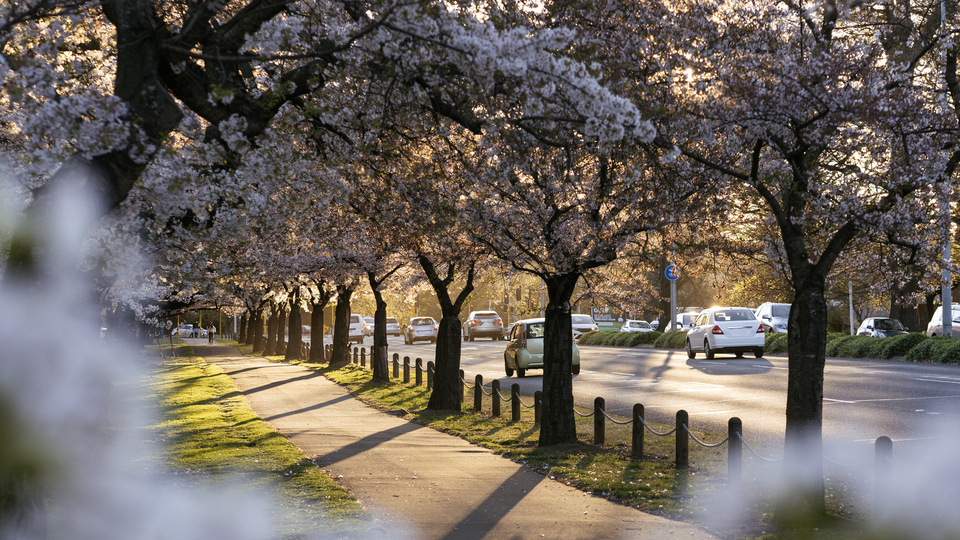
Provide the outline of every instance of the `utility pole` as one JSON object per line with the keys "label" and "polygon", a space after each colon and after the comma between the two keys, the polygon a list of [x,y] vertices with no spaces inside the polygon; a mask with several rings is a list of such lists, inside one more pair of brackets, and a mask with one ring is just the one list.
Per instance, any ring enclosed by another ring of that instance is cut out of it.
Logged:
{"label": "utility pole", "polygon": [[[943,337],[952,337],[953,318],[952,301],[952,276],[949,267],[951,260],[951,230],[950,207],[951,179],[946,176],[946,192],[942,202],[942,211],[945,218],[942,282],[941,296],[943,309]],[[946,36],[946,0],[941,0],[941,26],[943,35]],[[946,70],[946,49],[943,50],[944,69]]]}

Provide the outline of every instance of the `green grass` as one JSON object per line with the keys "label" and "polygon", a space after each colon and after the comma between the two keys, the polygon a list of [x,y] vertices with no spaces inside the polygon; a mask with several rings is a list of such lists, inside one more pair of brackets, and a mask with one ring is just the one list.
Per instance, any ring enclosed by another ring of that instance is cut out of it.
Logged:
{"label": "green grass", "polygon": [[268,492],[275,502],[275,520],[279,527],[276,537],[288,539],[362,536],[369,533],[370,521],[357,501],[287,440],[272,429],[251,410],[231,379],[217,367],[192,357],[177,357],[155,366],[145,384],[146,398],[157,405],[160,422],[151,428],[151,437],[165,444],[158,465],[177,474],[179,479],[190,482],[238,483],[248,489]]}

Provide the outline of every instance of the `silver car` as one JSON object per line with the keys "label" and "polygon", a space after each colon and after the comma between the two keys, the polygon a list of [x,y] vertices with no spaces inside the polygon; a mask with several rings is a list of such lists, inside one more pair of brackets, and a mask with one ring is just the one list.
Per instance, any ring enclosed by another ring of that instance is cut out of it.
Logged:
{"label": "silver car", "polygon": [[620,332],[652,332],[653,329],[649,323],[645,321],[641,320],[627,320],[621,327]]}
{"label": "silver car", "polygon": [[494,311],[476,311],[471,313],[463,325],[463,336],[466,341],[473,341],[477,337],[489,337],[495,340],[500,340],[504,339],[502,318]]}
{"label": "silver car", "polygon": [[386,317],[386,335],[401,336],[401,331],[399,322],[396,318],[392,317]]}
{"label": "silver car", "polygon": [[[508,338],[509,342],[504,353],[505,374],[509,377],[516,373],[518,377],[524,377],[528,369],[543,369],[543,355],[545,324],[545,319],[540,318],[517,321],[513,326]],[[580,356],[578,346],[571,342],[572,350],[572,374],[580,374]]]}
{"label": "silver car", "polygon": [[599,328],[597,324],[590,315],[582,314],[571,314],[571,324],[574,338],[576,338],[587,332],[597,331]]}
{"label": "silver car", "polygon": [[431,317],[416,317],[411,319],[404,332],[404,340],[405,344],[410,345],[417,341],[429,341],[435,344],[438,334],[438,323]]}

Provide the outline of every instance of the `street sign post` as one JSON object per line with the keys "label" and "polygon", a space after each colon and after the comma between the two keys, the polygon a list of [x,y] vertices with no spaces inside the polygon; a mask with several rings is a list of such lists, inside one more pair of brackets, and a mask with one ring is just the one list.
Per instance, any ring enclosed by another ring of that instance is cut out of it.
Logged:
{"label": "street sign post", "polygon": [[676,289],[676,281],[679,276],[679,269],[675,264],[671,263],[665,268],[665,275],[670,282],[670,321],[669,326],[665,327],[669,330],[675,330],[677,325],[676,316],[677,312]]}

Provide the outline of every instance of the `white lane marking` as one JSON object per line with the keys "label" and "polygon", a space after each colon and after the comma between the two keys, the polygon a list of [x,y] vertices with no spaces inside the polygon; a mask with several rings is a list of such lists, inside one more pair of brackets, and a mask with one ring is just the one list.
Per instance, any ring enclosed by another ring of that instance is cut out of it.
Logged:
{"label": "white lane marking", "polygon": [[737,412],[743,409],[732,409],[730,410],[717,411],[709,412],[703,412],[691,413],[691,416],[700,416],[720,414],[724,414]]}
{"label": "white lane marking", "polygon": [[926,382],[934,382],[952,384],[960,384],[960,381],[948,380],[937,379],[923,378],[914,378],[911,380]]}
{"label": "white lane marking", "polygon": [[851,404],[855,404],[859,402],[855,401],[851,401],[835,399],[827,398],[823,398],[823,401],[827,402],[844,403]]}
{"label": "white lane marking", "polygon": [[629,376],[633,377],[634,376],[639,376],[636,374],[631,373],[613,372],[609,372],[611,373],[619,375]]}

